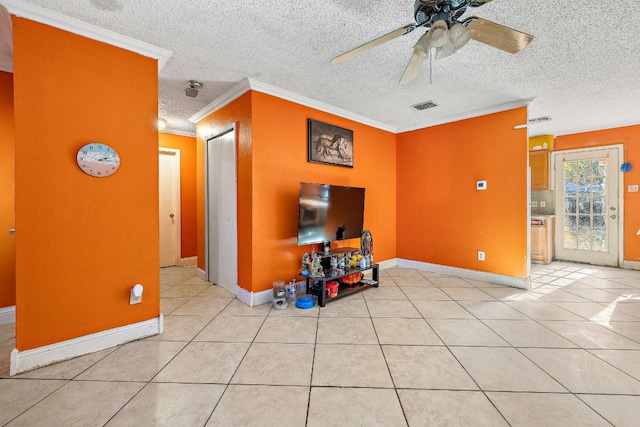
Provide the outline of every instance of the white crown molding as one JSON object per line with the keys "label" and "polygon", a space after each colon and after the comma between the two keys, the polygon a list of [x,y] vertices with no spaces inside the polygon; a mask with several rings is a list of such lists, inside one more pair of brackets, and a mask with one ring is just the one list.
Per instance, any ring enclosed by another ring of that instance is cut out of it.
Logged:
{"label": "white crown molding", "polygon": [[67,16],[62,14],[27,3],[21,0],[0,0],[0,4],[4,5],[10,14],[14,15],[70,32],[84,37],[111,45],[140,54],[140,55],[158,60],[158,72],[160,72],[166,64],[172,54],[169,50],[126,36],[117,33]]}
{"label": "white crown molding", "polygon": [[15,315],[16,309],[15,304],[14,306],[4,307],[0,308],[0,325],[9,324],[15,323],[16,316]]}
{"label": "white crown molding", "polygon": [[168,128],[166,128],[161,131],[158,132],[161,133],[171,134],[175,135],[189,137],[196,137],[196,133],[194,132],[190,132],[179,130],[172,129]]}
{"label": "white crown molding", "polygon": [[396,134],[477,117],[527,106],[532,102],[534,98],[522,99],[460,114],[448,116],[437,121],[415,124],[401,129],[319,101],[249,78],[245,78],[226,92],[188,119],[191,123],[197,123],[230,103],[251,90],[263,93],[331,114]]}
{"label": "white crown molding", "polygon": [[435,121],[418,123],[399,129],[397,133],[403,133],[435,126],[459,121],[505,111],[527,106],[535,99],[533,98],[526,98],[502,104],[459,114],[447,116]]}
{"label": "white crown molding", "polygon": [[11,376],[68,359],[95,352],[146,337],[163,333],[163,314],[159,317],[129,325],[60,342],[28,350],[20,351],[14,349],[11,354],[10,371]]}
{"label": "white crown molding", "polygon": [[250,90],[249,80],[245,78],[224,93],[209,104],[204,107],[188,119],[191,123],[197,124],[197,123],[240,97]]}
{"label": "white crown molding", "polygon": [[331,114],[370,126],[376,128],[394,133],[398,130],[394,127],[328,104],[309,98],[281,88],[260,82],[250,78],[245,78],[218,98],[188,119],[191,123],[196,123],[235,100],[249,91],[252,90],[266,94]]}

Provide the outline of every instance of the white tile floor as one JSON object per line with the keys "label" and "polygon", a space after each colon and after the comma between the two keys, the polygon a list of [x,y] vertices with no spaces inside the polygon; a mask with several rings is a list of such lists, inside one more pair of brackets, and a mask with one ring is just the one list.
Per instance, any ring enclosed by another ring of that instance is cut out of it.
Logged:
{"label": "white tile floor", "polygon": [[0,326],[0,392],[0,425],[21,426],[158,426],[355,426],[451,425],[494,426],[640,426],[640,272],[563,263],[533,266],[533,289],[529,292],[470,280],[399,268],[382,271],[381,286],[328,304],[325,308],[275,310],[269,305],[249,308],[222,289],[197,279],[194,267],[161,269],[161,309],[165,316],[165,334],[43,368],[16,377],[8,378],[8,356],[15,343],[13,325]]}

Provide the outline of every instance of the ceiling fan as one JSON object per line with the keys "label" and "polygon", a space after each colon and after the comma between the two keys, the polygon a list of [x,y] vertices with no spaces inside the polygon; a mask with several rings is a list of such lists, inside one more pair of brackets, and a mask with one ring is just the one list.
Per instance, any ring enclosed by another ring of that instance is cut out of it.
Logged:
{"label": "ceiling fan", "polygon": [[415,0],[414,9],[415,24],[409,24],[351,50],[332,59],[331,63],[336,64],[344,61],[358,54],[394,39],[407,34],[420,27],[428,28],[427,32],[417,41],[413,48],[413,54],[399,83],[405,83],[414,79],[417,75],[423,62],[430,57],[431,48],[435,50],[435,59],[447,57],[463,47],[472,39],[513,54],[521,51],[526,48],[533,39],[533,36],[476,16],[459,20],[469,7],[479,7],[493,0]]}

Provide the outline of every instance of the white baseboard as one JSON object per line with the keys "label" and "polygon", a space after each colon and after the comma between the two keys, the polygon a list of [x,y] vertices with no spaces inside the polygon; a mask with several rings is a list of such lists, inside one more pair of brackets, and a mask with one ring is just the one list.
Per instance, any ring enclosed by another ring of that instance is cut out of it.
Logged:
{"label": "white baseboard", "polygon": [[385,260],[378,263],[380,271],[381,270],[396,267],[398,266],[398,259],[396,258],[392,258],[394,259]]}
{"label": "white baseboard", "polygon": [[10,307],[6,307],[0,308],[0,325],[9,324],[15,323],[16,319],[15,314],[16,307],[14,306],[8,306]]}
{"label": "white baseboard", "polygon": [[448,266],[433,264],[417,261],[402,259],[398,259],[398,267],[409,268],[460,277],[469,279],[482,281],[512,287],[530,290],[530,282],[529,278],[521,278],[496,274]]}
{"label": "white baseboard", "polygon": [[236,292],[236,296],[239,300],[252,307],[266,303],[270,303],[272,300],[273,291],[270,289],[255,293],[247,290],[237,285]]}
{"label": "white baseboard", "polygon": [[181,266],[197,265],[197,256],[192,256],[194,257],[181,258],[179,264]]}
{"label": "white baseboard", "polygon": [[640,262],[632,261],[623,261],[622,267],[625,269],[636,270],[640,270]]}
{"label": "white baseboard", "polygon": [[205,280],[206,274],[205,270],[198,268],[197,269],[197,277],[203,280]]}
{"label": "white baseboard", "polygon": [[163,315],[159,317],[145,321],[108,330],[37,348],[23,351],[13,350],[11,354],[10,369],[10,375],[12,376],[57,362],[99,351],[142,338],[163,333]]}

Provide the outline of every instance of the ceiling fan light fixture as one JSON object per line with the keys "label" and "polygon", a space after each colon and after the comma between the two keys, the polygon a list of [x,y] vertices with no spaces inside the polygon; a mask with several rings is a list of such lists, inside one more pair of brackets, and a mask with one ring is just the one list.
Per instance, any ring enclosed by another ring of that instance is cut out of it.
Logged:
{"label": "ceiling fan light fixture", "polygon": [[435,55],[435,59],[440,59],[453,55],[456,51],[456,50],[453,44],[450,40],[446,40],[448,41],[443,45],[434,49],[436,50]]}
{"label": "ceiling fan light fixture", "polygon": [[448,27],[445,21],[439,20],[432,26],[428,33],[428,38],[430,46],[434,48],[438,48],[446,44],[449,40],[449,32]]}
{"label": "ceiling fan light fixture", "polygon": [[473,36],[474,34],[473,30],[468,29],[465,25],[459,23],[455,23],[449,30],[450,34],[450,38],[456,51],[460,49],[466,45]]}
{"label": "ceiling fan light fixture", "polygon": [[429,55],[430,46],[429,43],[429,34],[428,32],[421,36],[420,38],[416,43],[414,46],[414,52],[415,54],[418,50],[419,51],[425,54],[427,59]]}

